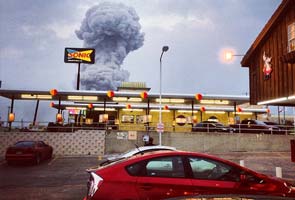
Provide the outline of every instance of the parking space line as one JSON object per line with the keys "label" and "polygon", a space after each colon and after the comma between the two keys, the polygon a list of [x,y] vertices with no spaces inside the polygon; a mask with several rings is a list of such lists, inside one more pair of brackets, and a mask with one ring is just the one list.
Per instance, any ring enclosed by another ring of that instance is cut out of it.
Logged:
{"label": "parking space line", "polygon": [[57,156],[53,158],[48,164],[49,165],[50,165],[59,158]]}

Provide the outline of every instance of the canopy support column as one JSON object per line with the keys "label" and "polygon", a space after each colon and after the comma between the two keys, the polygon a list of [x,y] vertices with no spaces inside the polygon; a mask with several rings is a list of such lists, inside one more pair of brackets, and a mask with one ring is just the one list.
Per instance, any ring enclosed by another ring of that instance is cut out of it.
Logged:
{"label": "canopy support column", "polygon": [[37,125],[36,124],[36,121],[37,115],[39,104],[39,99],[37,99],[35,110],[33,122],[33,126]]}

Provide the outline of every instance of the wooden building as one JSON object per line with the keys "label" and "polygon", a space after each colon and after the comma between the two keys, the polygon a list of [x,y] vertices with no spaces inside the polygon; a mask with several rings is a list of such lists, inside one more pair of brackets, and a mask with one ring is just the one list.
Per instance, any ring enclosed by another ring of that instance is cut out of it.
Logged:
{"label": "wooden building", "polygon": [[243,58],[241,62],[242,67],[249,67],[250,99],[250,104],[286,106],[295,106],[295,0],[283,0],[260,33]]}

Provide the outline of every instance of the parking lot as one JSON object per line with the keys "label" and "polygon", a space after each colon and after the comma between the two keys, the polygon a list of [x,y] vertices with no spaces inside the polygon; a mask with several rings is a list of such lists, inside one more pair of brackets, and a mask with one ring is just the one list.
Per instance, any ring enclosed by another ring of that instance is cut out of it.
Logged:
{"label": "parking lot", "polygon": [[0,167],[0,199],[11,200],[18,200],[53,199],[62,199],[81,200],[86,193],[86,184],[88,179],[88,175],[85,171],[86,168],[96,165],[98,162],[96,157],[62,157],[64,158],[56,157],[49,161],[43,162],[37,166],[29,164],[8,166],[3,160]]}
{"label": "parking lot", "polygon": [[[44,162],[37,166],[29,164],[25,165],[18,165],[8,166],[3,159],[0,163],[0,199],[11,200],[34,200],[61,199],[82,200],[86,193],[86,185],[88,178],[88,176],[84,169],[91,167],[97,166],[99,162],[97,157],[54,157],[52,160]],[[248,152],[231,152],[233,153],[214,154],[218,156],[239,163],[240,159],[245,161],[245,166],[257,171],[270,175],[275,175],[275,167],[282,167],[283,171],[283,178],[295,181],[295,164],[290,161],[290,152],[262,152],[258,153]]]}
{"label": "parking lot", "polygon": [[236,163],[240,163],[240,160],[244,160],[245,166],[246,167],[258,172],[263,173],[267,175],[274,176],[276,175],[276,167],[281,167],[282,169],[282,177],[291,181],[295,183],[295,164],[291,160],[291,153],[289,152],[231,152],[229,153],[219,153],[213,155],[215,155],[225,159],[230,160]]}

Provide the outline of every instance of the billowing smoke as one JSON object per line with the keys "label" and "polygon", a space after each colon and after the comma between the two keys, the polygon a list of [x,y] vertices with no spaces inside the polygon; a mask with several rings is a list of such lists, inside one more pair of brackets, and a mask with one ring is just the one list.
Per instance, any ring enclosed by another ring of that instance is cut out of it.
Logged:
{"label": "billowing smoke", "polygon": [[95,48],[96,54],[95,64],[84,65],[81,69],[81,88],[88,90],[116,90],[119,85],[124,81],[128,81],[129,77],[129,72],[121,68],[122,63],[129,52],[140,48],[143,44],[144,38],[144,34],[140,32],[141,26],[139,23],[139,18],[136,12],[132,7],[128,7],[121,3],[115,3],[105,2],[93,7],[88,10],[79,30],[75,31],[78,38],[84,41],[84,48]]}

